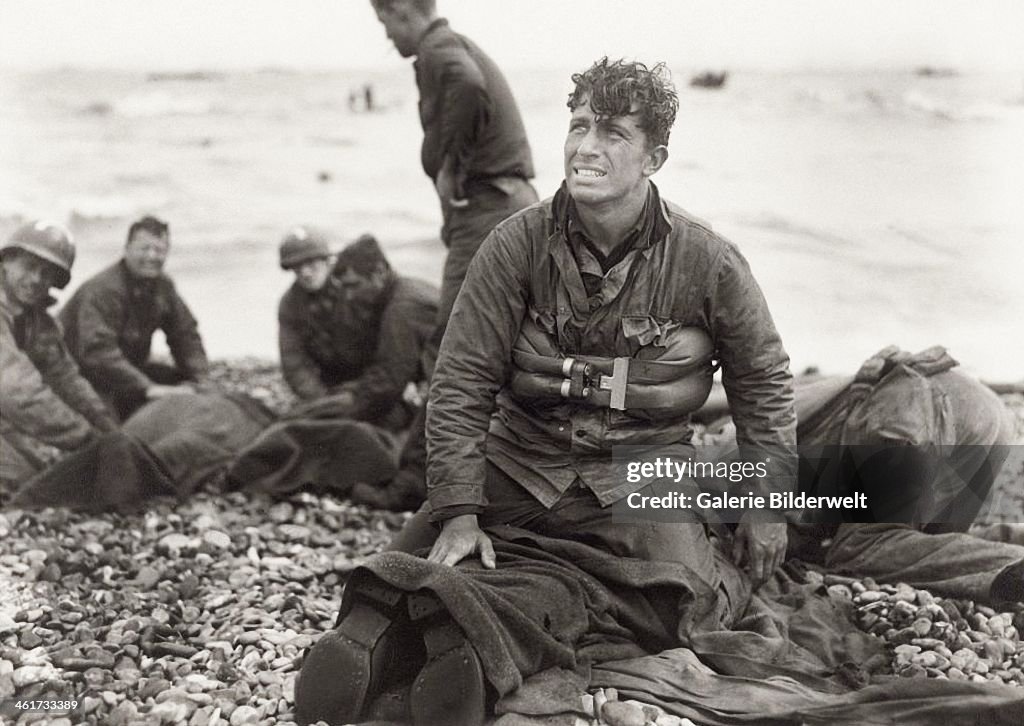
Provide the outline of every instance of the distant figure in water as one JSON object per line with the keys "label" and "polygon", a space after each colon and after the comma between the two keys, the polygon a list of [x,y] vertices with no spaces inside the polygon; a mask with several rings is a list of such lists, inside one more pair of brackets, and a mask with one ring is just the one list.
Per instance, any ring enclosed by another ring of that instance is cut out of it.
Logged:
{"label": "distant figure in water", "polygon": [[349,91],[348,98],[348,107],[350,111],[354,113],[362,111],[369,112],[376,110],[374,95],[374,86],[370,83],[366,83],[359,89],[353,89]]}

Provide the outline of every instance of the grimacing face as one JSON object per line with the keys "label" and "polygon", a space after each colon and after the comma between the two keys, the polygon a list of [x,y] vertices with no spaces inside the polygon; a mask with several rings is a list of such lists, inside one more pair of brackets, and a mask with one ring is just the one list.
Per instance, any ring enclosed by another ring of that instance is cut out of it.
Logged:
{"label": "grimacing face", "polygon": [[161,276],[169,251],[169,235],[157,236],[146,230],[137,230],[131,239],[126,244],[124,256],[125,263],[131,273],[136,277],[146,279],[153,279]]}
{"label": "grimacing face", "polygon": [[332,267],[332,259],[325,257],[307,260],[292,268],[296,276],[296,280],[301,288],[307,292],[313,293],[322,289],[326,283],[330,275]]}
{"label": "grimacing face", "polygon": [[648,137],[638,124],[635,108],[628,116],[598,117],[591,108],[587,99],[583,103],[573,110],[564,148],[564,173],[569,191],[577,205],[592,206],[615,203],[633,195],[646,194],[647,178],[661,167],[657,155],[668,152],[661,146],[650,148]]}
{"label": "grimacing face", "polygon": [[23,250],[15,249],[5,253],[0,270],[0,276],[6,294],[23,307],[33,307],[44,301],[48,297],[50,288],[55,286],[61,271],[52,263]]}

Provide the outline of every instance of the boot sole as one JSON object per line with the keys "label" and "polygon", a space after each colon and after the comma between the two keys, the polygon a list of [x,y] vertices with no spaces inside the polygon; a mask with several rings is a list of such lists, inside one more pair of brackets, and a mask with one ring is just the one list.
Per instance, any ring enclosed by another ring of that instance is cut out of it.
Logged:
{"label": "boot sole", "polygon": [[424,639],[427,655],[427,662],[413,683],[410,695],[410,707],[414,726],[480,726],[484,723],[486,708],[486,682],[479,657],[461,629],[451,618],[435,596],[417,593],[409,596],[409,614],[414,621],[426,621]]}
{"label": "boot sole", "polygon": [[300,722],[310,723],[322,720],[332,723],[348,723],[358,720],[366,709],[369,702],[381,689],[385,666],[395,645],[392,626],[393,613],[403,594],[374,583],[360,590],[360,598],[337,624],[335,629],[321,637],[304,659],[295,687],[296,714]]}

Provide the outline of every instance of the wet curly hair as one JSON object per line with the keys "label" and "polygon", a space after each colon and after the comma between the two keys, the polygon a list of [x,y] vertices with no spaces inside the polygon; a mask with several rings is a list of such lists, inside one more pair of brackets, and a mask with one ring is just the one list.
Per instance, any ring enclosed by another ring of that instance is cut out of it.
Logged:
{"label": "wet curly hair", "polygon": [[571,78],[576,87],[568,99],[568,108],[573,111],[586,101],[598,117],[614,118],[629,115],[634,102],[638,108],[639,126],[647,135],[650,146],[667,145],[678,108],[678,96],[665,63],[660,63],[649,69],[644,63],[621,60],[611,61],[604,56],[592,65],[586,72],[573,74]]}

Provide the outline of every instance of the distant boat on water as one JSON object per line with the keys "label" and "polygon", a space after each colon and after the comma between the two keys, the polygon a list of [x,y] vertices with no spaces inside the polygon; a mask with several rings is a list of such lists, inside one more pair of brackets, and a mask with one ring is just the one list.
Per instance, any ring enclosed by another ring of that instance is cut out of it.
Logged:
{"label": "distant boat on water", "polygon": [[190,82],[201,81],[211,81],[220,80],[224,77],[222,73],[209,71],[186,71],[182,72],[152,72],[147,74],[146,79],[151,82],[176,81],[186,81]]}
{"label": "distant boat on water", "polygon": [[725,71],[720,72],[706,71],[702,73],[694,76],[690,79],[690,86],[694,87],[703,88],[715,89],[723,87],[727,79],[728,73]]}
{"label": "distant boat on water", "polygon": [[915,74],[922,77],[931,77],[938,78],[953,77],[958,75],[956,69],[945,67],[921,66],[915,69]]}

